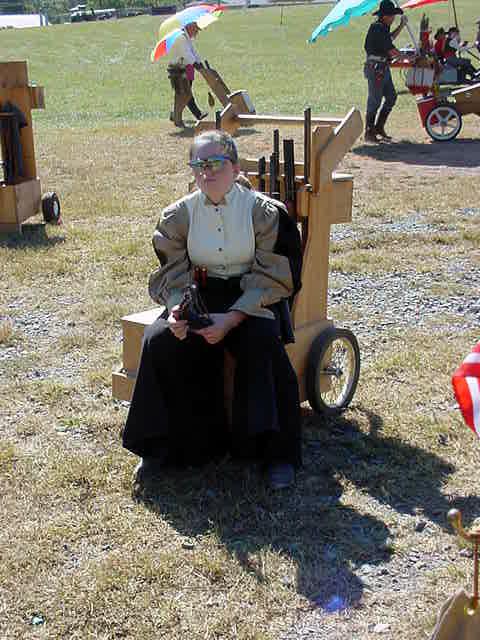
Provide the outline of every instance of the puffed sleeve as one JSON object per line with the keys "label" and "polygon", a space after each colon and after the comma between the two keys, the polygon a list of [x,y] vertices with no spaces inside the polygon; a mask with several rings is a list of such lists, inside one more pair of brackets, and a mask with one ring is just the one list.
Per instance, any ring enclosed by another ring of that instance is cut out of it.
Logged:
{"label": "puffed sleeve", "polygon": [[232,305],[231,309],[241,311],[249,315],[268,318],[274,318],[273,313],[266,307],[292,295],[294,288],[288,257],[273,252],[277,240],[279,227],[279,213],[277,207],[270,201],[258,195],[255,200],[252,211],[255,240],[255,255],[251,270],[242,276],[240,285],[243,292],[239,299]]}
{"label": "puffed sleeve", "polygon": [[160,266],[152,273],[149,279],[149,294],[154,301],[160,304],[165,304],[170,312],[173,306],[179,303],[182,297],[182,290],[190,281],[190,262],[187,251],[187,243],[189,223],[189,213],[186,203],[181,200],[164,209],[154,232],[152,240],[154,249],[160,262]]}

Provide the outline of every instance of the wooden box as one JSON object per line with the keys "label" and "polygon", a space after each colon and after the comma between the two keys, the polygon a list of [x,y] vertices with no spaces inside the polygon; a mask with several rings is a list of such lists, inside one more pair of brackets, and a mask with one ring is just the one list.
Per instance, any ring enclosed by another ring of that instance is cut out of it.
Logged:
{"label": "wooden box", "polygon": [[4,185],[0,184],[0,232],[21,231],[21,225],[26,219],[35,214],[40,210],[41,202],[41,190],[39,178],[35,178],[12,185]]}

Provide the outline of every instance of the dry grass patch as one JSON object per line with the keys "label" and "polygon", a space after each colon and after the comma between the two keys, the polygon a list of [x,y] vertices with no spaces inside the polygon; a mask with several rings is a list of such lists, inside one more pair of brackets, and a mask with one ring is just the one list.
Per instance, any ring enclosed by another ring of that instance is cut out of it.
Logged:
{"label": "dry grass patch", "polygon": [[[461,507],[469,523],[480,511],[474,488],[480,462],[479,448],[454,407],[449,375],[478,337],[460,310],[449,309],[416,328],[414,315],[403,324],[394,299],[391,324],[382,326],[383,312],[350,299],[330,308],[337,324],[355,323],[364,362],[358,389],[350,409],[339,420],[324,420],[304,408],[303,446],[305,463],[295,488],[280,495],[269,494],[257,469],[225,462],[200,469],[169,471],[139,494],[132,492],[131,473],[136,460],[120,449],[120,435],[128,408],[110,397],[110,373],[121,360],[121,315],[150,307],[146,278],[156,263],[150,239],[161,208],[186,192],[189,175],[185,164],[190,138],[173,132],[169,123],[144,115],[142,121],[80,124],[59,131],[53,122],[41,122],[37,132],[37,160],[44,190],[54,189],[61,195],[64,225],[26,231],[22,238],[0,239],[0,262],[8,266],[2,285],[1,318],[10,318],[12,326],[0,344],[0,409],[4,442],[0,448],[1,498],[0,568],[1,636],[7,640],[128,638],[198,640],[279,640],[293,622],[313,618],[322,638],[373,638],[372,622],[387,620],[391,638],[431,631],[433,612],[450,592],[470,580],[471,560],[461,554],[444,517],[450,505]],[[353,234],[332,244],[332,277],[359,276],[359,291],[385,274],[419,276],[416,286],[441,297],[476,295],[476,280],[466,279],[477,261],[477,216],[464,214],[480,196],[479,180],[450,166],[422,168],[411,159],[401,166],[367,155],[361,142],[340,167],[355,174],[354,222],[346,227]],[[272,130],[244,131],[237,137],[242,156],[258,157],[271,147]],[[391,123],[413,145],[422,133],[400,110]],[[302,110],[301,96],[283,96],[295,114]],[[282,137],[294,137],[300,149],[301,129],[282,130]],[[429,231],[407,227],[416,218],[433,228]]]}

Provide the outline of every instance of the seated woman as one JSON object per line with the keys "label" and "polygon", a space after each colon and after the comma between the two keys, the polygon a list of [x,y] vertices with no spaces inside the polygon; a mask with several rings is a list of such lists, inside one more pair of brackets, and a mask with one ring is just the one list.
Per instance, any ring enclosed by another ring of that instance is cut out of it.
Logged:
{"label": "seated woman", "polygon": [[457,54],[467,49],[467,43],[460,40],[460,33],[457,27],[451,27],[448,32],[444,48],[444,57],[446,65],[456,68],[460,75],[459,79],[462,83],[467,77],[471,80],[474,78],[477,71],[473,66],[469,59],[459,57]]}
{"label": "seated woman", "polygon": [[[195,138],[190,150],[190,163],[198,189],[165,209],[154,233],[153,244],[161,265],[150,277],[149,288],[153,300],[168,307],[167,325],[160,318],[145,331],[142,354],[137,379],[123,436],[123,446],[142,458],[136,470],[138,480],[147,473],[156,474],[165,464],[178,466],[201,464],[230,452],[234,456],[259,459],[266,470],[270,486],[276,490],[294,484],[296,467],[300,466],[300,408],[297,378],[282,341],[277,304],[292,295],[294,288],[289,258],[274,252],[280,225],[279,210],[272,200],[238,182],[239,168],[237,149],[231,136],[221,131],[209,131]],[[192,273],[200,269],[203,275],[199,284],[200,293],[213,321],[213,325],[197,330],[189,329],[186,321],[177,319],[183,288],[192,281]],[[224,349],[235,357],[233,405],[233,424],[228,429],[224,401]]]}

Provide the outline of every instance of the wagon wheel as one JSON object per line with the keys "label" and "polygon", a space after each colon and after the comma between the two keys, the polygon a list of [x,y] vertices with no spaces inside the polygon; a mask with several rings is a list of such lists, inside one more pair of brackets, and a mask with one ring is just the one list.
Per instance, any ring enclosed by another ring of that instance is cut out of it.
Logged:
{"label": "wagon wheel", "polygon": [[460,132],[462,125],[462,119],[460,114],[455,107],[449,104],[445,104],[433,108],[428,115],[425,122],[426,129],[431,138],[436,141],[446,141],[453,140]]}
{"label": "wagon wheel", "polygon": [[306,374],[306,387],[308,400],[314,412],[332,416],[337,415],[346,409],[353,397],[358,382],[360,370],[360,353],[357,339],[351,331],[332,327],[324,331],[316,337],[312,344],[308,358]]}
{"label": "wagon wheel", "polygon": [[42,210],[43,216],[46,223],[59,224],[60,220],[61,210],[59,198],[55,192],[48,192],[43,195],[41,200]]}

